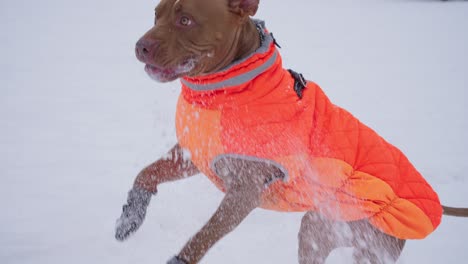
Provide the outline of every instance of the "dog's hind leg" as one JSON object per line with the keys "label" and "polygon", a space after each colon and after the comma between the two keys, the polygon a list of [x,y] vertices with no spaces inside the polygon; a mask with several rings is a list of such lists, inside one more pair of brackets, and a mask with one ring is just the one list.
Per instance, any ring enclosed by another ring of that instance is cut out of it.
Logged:
{"label": "dog's hind leg", "polygon": [[324,263],[329,254],[336,248],[346,246],[350,246],[349,239],[340,238],[340,234],[339,230],[346,228],[346,224],[342,222],[336,222],[328,219],[314,212],[307,212],[302,219],[301,226],[298,236],[299,242],[299,254],[298,256],[300,264],[319,264]]}
{"label": "dog's hind leg", "polygon": [[350,222],[341,222],[328,219],[315,212],[308,212],[303,217],[298,237],[299,239],[299,264],[318,264],[325,263],[325,260],[334,249],[342,247],[353,247],[354,251],[353,258],[355,263],[359,264],[366,263],[378,264],[389,263],[395,263],[402,251],[405,241],[385,234],[375,228],[365,220]]}
{"label": "dog's hind leg", "polygon": [[362,220],[348,223],[353,233],[354,256],[354,263],[358,264],[365,263],[379,264],[390,263],[395,263],[398,259],[404,247],[406,241],[386,234],[378,230],[366,221]]}

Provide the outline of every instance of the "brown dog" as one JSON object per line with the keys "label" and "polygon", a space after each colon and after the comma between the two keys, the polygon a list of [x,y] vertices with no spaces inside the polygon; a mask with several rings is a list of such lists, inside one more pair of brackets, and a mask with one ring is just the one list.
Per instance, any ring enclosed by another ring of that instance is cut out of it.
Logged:
{"label": "brown dog", "polygon": [[[154,79],[161,82],[167,82],[183,77],[201,76],[207,74],[217,72],[234,62],[239,61],[261,48],[262,42],[258,26],[249,18],[257,12],[259,0],[162,0],[155,10],[155,25],[137,42],[136,53],[139,60],[146,64],[146,72]],[[213,169],[223,184],[226,194],[218,209],[203,228],[188,241],[179,254],[167,263],[198,263],[210,248],[225,235],[237,227],[249,213],[260,205],[262,196],[268,189],[272,182],[286,178],[287,174],[280,166],[263,160],[239,158],[235,156],[226,156],[213,163]],[[370,263],[396,262],[406,241],[381,232],[365,220],[341,222],[332,220],[316,212],[307,212],[303,218],[299,235],[299,262],[303,264],[308,263],[323,263],[333,249],[346,246],[355,248],[355,261],[360,264],[367,259]],[[129,192],[128,201],[117,224],[116,236],[117,240],[124,240],[142,224],[151,196],[156,193],[159,184],[185,178],[200,173],[188,154],[177,144],[167,156],[146,167],[136,178],[133,189]],[[467,209],[445,208],[445,211],[453,215],[468,216]]]}

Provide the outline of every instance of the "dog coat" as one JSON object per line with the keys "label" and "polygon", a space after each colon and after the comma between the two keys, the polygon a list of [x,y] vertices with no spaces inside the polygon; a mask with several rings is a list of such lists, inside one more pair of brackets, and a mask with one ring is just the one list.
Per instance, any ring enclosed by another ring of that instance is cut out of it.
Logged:
{"label": "dog coat", "polygon": [[235,157],[248,160],[260,160],[276,166],[284,172],[285,177],[274,182],[262,193],[261,208],[291,212],[316,211],[331,219],[339,221],[353,221],[365,219],[382,232],[401,239],[421,239],[431,233],[441,222],[442,209],[437,195],[403,153],[345,110],[331,103],[320,87],[309,80],[300,97],[295,87],[296,81],[289,72],[282,67],[282,60],[271,35],[265,30],[262,22],[256,21],[262,40],[262,46],[249,57],[236,62],[216,73],[197,77],[185,77],[181,79],[182,89],[177,105],[176,128],[179,145],[189,151],[193,162],[220,190],[225,191],[223,180],[212,164],[223,157]]}

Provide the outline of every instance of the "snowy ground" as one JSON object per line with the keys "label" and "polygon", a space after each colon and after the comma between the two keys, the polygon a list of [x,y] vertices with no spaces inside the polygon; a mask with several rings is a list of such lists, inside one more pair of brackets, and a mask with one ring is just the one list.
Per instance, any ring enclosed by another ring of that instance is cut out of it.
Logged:
{"label": "snowy ground", "polygon": [[[160,85],[150,80],[134,57],[133,48],[137,38],[151,26],[155,0],[126,1],[122,0],[41,0],[1,0],[0,5],[0,121],[0,204],[0,263],[58,263],[165,263],[208,218],[223,196],[202,176],[161,187],[158,197],[152,201],[146,222],[141,231],[126,243],[118,243],[113,239],[114,224],[134,177],[143,166],[153,161],[175,143],[173,119],[179,83]],[[266,20],[268,26],[283,47],[282,52],[285,63],[321,85],[334,102],[346,108],[404,151],[439,193],[442,201],[448,205],[468,206],[468,138],[468,106],[468,2],[447,2],[416,0],[332,0],[307,0],[285,1],[262,1],[258,17]],[[258,209],[233,233],[216,245],[204,259],[202,263],[296,263],[296,237],[301,214],[278,214]],[[400,263],[460,263],[467,259],[468,219],[444,218],[440,228],[426,240],[408,242]],[[345,263],[350,252],[340,250],[328,263]]]}

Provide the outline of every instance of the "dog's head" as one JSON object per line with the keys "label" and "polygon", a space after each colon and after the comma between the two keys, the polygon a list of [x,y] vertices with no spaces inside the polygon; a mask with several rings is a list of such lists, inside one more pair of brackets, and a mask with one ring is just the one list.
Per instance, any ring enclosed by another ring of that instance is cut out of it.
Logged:
{"label": "dog's head", "polygon": [[232,61],[233,53],[243,25],[249,21],[249,17],[255,15],[260,0],[161,0],[155,11],[155,19],[154,26],[136,43],[136,55],[139,60],[146,64],[145,70],[155,81],[166,82],[185,76],[196,76],[213,72],[227,65]]}

